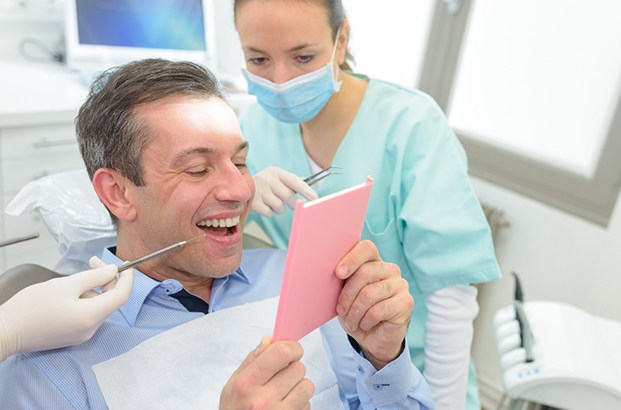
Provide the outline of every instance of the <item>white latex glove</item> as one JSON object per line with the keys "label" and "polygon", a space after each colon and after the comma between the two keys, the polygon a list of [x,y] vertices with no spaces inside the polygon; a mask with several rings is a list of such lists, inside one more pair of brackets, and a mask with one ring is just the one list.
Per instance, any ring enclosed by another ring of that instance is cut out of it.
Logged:
{"label": "white latex glove", "polygon": [[[20,352],[44,350],[79,344],[89,339],[108,316],[126,302],[132,289],[134,274],[131,269],[122,272],[118,281],[116,280],[117,266],[104,264],[99,258],[94,257],[88,262],[92,269],[65,277],[53,279],[26,287],[0,306],[0,361],[13,354]],[[92,290],[99,287],[105,289],[101,294]]]}
{"label": "white latex glove", "polygon": [[294,174],[277,167],[269,167],[254,175],[254,180],[256,188],[256,192],[252,204],[252,209],[261,215],[267,217],[271,217],[274,213],[281,214],[285,211],[284,205],[286,204],[293,210],[298,199],[297,192],[308,200],[313,200],[318,198],[317,193],[298,176]]}
{"label": "white latex glove", "polygon": [[439,289],[427,295],[426,305],[428,310],[426,339],[425,344],[425,365],[424,376],[428,383],[437,409],[465,410],[467,392],[471,345],[473,336],[473,322],[479,311],[477,300],[477,289],[470,285],[455,285]]}

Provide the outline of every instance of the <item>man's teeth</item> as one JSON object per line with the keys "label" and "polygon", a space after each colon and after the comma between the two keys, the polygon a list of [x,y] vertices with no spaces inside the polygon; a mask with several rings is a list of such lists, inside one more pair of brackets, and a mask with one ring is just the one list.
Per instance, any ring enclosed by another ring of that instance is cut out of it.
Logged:
{"label": "man's teeth", "polygon": [[239,216],[232,218],[220,219],[216,219],[200,221],[197,225],[200,227],[226,227],[228,228],[239,224],[240,218]]}

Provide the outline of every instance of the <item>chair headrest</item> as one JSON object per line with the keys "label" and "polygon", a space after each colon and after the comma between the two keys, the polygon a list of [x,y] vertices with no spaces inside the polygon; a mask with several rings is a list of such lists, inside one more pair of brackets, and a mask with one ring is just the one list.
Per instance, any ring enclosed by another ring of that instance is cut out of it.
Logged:
{"label": "chair headrest", "polygon": [[54,269],[58,272],[68,274],[88,269],[88,259],[94,255],[100,256],[104,247],[112,245],[116,242],[116,230],[108,212],[97,196],[85,169],[56,173],[31,182],[24,186],[8,205],[5,211],[8,215],[17,216],[29,214],[35,214],[39,216],[53,237],[57,241],[60,258]]}

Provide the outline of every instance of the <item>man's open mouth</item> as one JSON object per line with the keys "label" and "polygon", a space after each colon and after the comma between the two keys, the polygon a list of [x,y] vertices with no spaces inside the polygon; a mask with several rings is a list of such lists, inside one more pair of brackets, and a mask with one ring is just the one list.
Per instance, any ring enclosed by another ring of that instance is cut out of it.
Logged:
{"label": "man's open mouth", "polygon": [[235,216],[237,217],[222,219],[212,219],[200,221],[197,225],[202,231],[209,233],[213,235],[231,235],[237,232],[240,220],[240,216]]}

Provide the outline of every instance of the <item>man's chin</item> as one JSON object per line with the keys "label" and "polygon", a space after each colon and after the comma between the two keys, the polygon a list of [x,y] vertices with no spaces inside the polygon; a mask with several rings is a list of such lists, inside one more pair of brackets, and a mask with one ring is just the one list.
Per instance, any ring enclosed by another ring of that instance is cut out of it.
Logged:
{"label": "man's chin", "polygon": [[241,250],[238,254],[232,255],[225,258],[218,259],[217,263],[210,262],[210,272],[213,277],[224,277],[230,274],[235,272],[239,267],[241,263]]}

